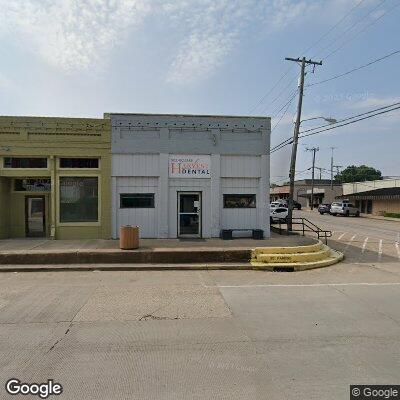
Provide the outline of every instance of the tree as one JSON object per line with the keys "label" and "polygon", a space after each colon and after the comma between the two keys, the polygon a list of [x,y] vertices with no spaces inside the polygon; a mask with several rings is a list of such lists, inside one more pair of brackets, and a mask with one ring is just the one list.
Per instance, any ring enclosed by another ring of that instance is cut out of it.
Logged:
{"label": "tree", "polygon": [[335,180],[336,180],[342,183],[357,182],[367,181],[374,180],[378,180],[382,179],[382,172],[370,166],[362,165],[359,166],[351,165],[335,176]]}

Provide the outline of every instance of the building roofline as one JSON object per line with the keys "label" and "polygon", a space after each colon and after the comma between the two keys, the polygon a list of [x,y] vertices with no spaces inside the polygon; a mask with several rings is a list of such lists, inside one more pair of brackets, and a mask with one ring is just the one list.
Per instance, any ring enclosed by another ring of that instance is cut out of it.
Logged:
{"label": "building roofline", "polygon": [[157,113],[122,113],[104,112],[104,118],[110,118],[110,116],[129,116],[152,117],[187,117],[222,118],[230,118],[253,119],[261,119],[259,120],[272,119],[268,116],[262,116],[240,115],[225,115],[193,114],[179,114]]}

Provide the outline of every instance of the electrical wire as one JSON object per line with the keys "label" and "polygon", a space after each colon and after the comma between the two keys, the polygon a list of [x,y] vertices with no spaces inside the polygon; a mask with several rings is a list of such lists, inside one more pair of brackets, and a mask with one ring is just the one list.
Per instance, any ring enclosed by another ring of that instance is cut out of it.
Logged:
{"label": "electrical wire", "polygon": [[[363,21],[382,5],[382,4],[386,2],[386,0],[381,0],[379,4],[365,14],[357,21],[349,26],[349,27],[342,32],[336,37],[327,45],[321,49],[318,53],[322,53],[328,49],[336,43],[340,39],[346,35],[346,34],[352,30],[359,24]],[[312,57],[315,58],[315,56]],[[324,59],[326,58],[325,56]]]}
{"label": "electrical wire", "polygon": [[353,41],[360,35],[366,31],[369,28],[376,23],[381,19],[400,5],[400,2],[399,2],[389,9],[387,10],[380,16],[367,25],[362,29],[359,31],[352,37],[343,43],[338,47],[323,58],[325,60],[333,55],[340,50],[349,43]]}
{"label": "electrical wire", "polygon": [[380,107],[366,112],[362,113],[349,117],[337,121],[333,124],[326,124],[316,127],[312,128],[299,132],[299,136],[300,134],[304,133],[320,129],[320,128],[324,128],[328,126],[336,125],[340,123],[348,121],[355,118],[363,116],[369,114],[392,107],[399,105],[400,105],[400,102],[396,102],[389,105]]}
{"label": "electrical wire", "polygon": [[[306,53],[318,44],[327,36],[338,26],[356,9],[366,0],[360,0],[357,4],[350,9],[339,21],[330,28],[324,34],[320,36],[318,40],[313,43],[306,49],[302,53]],[[274,85],[268,90],[266,94],[262,96],[255,106],[248,113],[253,113],[264,101],[273,91],[279,84],[289,73],[294,67],[294,65],[291,65],[280,77]]]}
{"label": "electrical wire", "polygon": [[306,85],[306,87],[309,87],[325,83],[342,77],[367,67],[381,61],[386,59],[392,56],[400,53],[400,50],[398,50],[379,58],[372,61],[366,64],[360,66],[341,74],[332,77],[324,80],[312,83]]}
{"label": "electrical wire", "polygon": [[276,124],[272,127],[271,132],[272,133],[277,127],[287,113],[293,100],[296,97],[294,96],[293,96],[288,103],[288,104],[284,112],[281,116]]}
{"label": "electrical wire", "polygon": [[[367,115],[357,119],[343,123],[340,122],[356,118],[357,116],[350,117],[341,121],[340,121],[332,126],[309,133],[305,135],[299,135],[299,139],[300,139],[330,130],[334,129],[348,125],[383,114],[400,109],[400,105],[390,109],[382,110],[382,108],[375,110],[370,111],[366,113],[360,114],[361,115],[370,114],[374,112],[376,114]],[[290,138],[279,144],[275,146],[270,150],[270,154],[271,154],[281,149],[289,144],[293,143],[293,138]],[[300,134],[308,131],[310,130],[300,132]],[[387,108],[391,106],[387,106],[383,108]],[[311,130],[318,129],[318,128],[311,129]],[[328,125],[323,125],[326,126]]]}

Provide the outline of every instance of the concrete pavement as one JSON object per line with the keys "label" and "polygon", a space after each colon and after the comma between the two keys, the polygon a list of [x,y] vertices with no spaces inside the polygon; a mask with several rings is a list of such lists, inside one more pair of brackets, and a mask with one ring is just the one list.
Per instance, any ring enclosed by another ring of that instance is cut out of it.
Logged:
{"label": "concrete pavement", "polygon": [[[3,273],[0,285],[0,383],[14,376],[26,382],[43,382],[52,377],[63,385],[64,391],[60,399],[152,399],[297,399],[349,399],[349,385],[353,383],[398,384],[398,371],[400,367],[400,267],[388,260],[376,266],[355,262],[351,259],[329,268],[288,274],[253,271],[188,271]],[[15,399],[5,394],[3,383],[0,387],[0,399]]]}
{"label": "concrete pavement", "polygon": [[60,265],[76,264],[75,269],[84,269],[84,267],[78,267],[79,264],[87,264],[86,269],[94,269],[88,265],[99,264],[124,264],[118,269],[149,269],[149,264],[157,265],[161,269],[167,265],[177,268],[179,264],[204,264],[206,270],[211,264],[222,263],[227,265],[235,263],[242,267],[246,264],[250,268],[251,249],[256,247],[293,246],[299,246],[308,245],[316,242],[315,238],[311,238],[296,236],[287,237],[273,234],[271,238],[262,240],[242,239],[227,240],[215,239],[194,239],[190,240],[168,239],[140,239],[140,248],[132,250],[120,250],[118,240],[54,240],[32,239],[18,239],[0,240],[0,271],[11,270],[6,266],[16,264],[33,266],[24,268],[25,270],[39,268],[34,266],[39,264],[43,268],[50,269],[49,265],[55,264]]}

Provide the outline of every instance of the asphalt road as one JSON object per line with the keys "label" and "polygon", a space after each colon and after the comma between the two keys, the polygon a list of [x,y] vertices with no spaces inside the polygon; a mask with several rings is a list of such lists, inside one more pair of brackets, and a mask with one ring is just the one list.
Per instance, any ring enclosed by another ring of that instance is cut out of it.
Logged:
{"label": "asphalt road", "polygon": [[[32,398],[28,396],[9,396],[3,386],[13,376],[24,382],[45,382],[51,378],[62,384],[64,390],[62,396],[49,398],[72,399],[139,400],[238,399],[349,399],[349,384],[399,384],[400,355],[400,263],[393,240],[398,226],[393,223],[377,228],[380,221],[334,218],[337,227],[331,245],[345,251],[346,261],[330,267],[302,272],[280,273],[257,271],[183,271],[0,273],[0,399]],[[364,224],[372,227],[377,237],[363,231]],[[371,239],[363,249],[364,237],[367,233]],[[385,242],[379,254],[379,242],[382,238]]]}
{"label": "asphalt road", "polygon": [[347,260],[351,262],[374,264],[384,262],[389,262],[400,263],[400,221],[389,221],[365,218],[332,216],[326,214],[322,215],[315,211],[296,211],[295,216],[306,218],[322,229],[332,230],[332,239],[329,240],[329,245],[334,248],[345,253]]}

